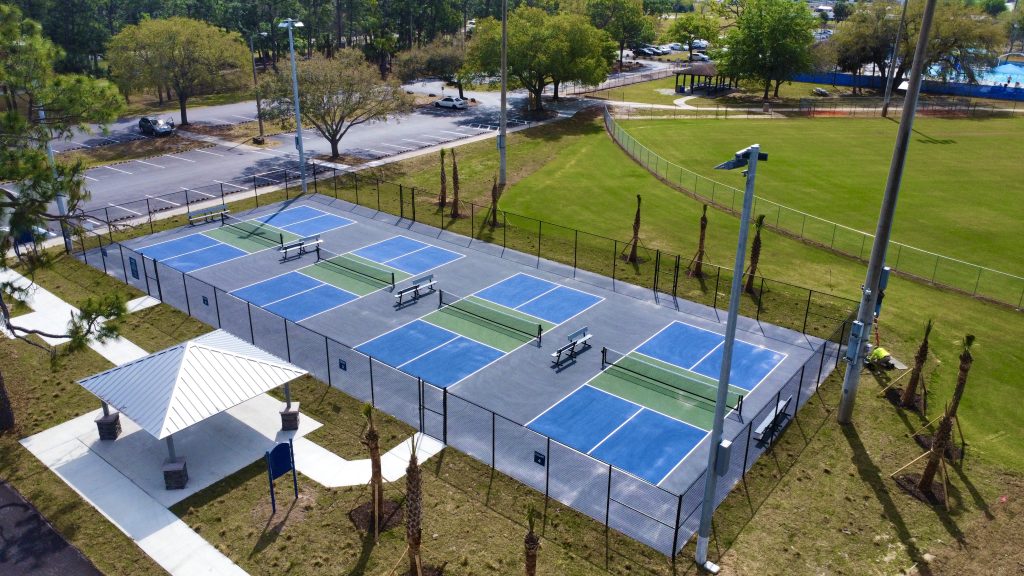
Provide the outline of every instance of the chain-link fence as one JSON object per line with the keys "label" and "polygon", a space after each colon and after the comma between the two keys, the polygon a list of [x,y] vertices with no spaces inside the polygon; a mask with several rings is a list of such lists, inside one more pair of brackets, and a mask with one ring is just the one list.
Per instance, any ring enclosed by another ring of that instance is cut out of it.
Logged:
{"label": "chain-link fence", "polygon": [[[887,264],[894,271],[906,277],[951,289],[973,296],[1019,308],[1024,307],[1024,277],[1014,275],[893,241],[888,250]],[[609,109],[605,107],[604,116],[607,131],[626,153],[664,182],[718,208],[735,213],[742,207],[743,190],[712,180],[667,160],[639,142],[615,121]],[[755,196],[753,211],[766,215],[765,226],[786,235],[866,262],[872,247],[873,235]]]}
{"label": "chain-link fence", "polygon": [[[322,381],[358,399],[365,401],[543,494],[545,499],[558,501],[631,538],[673,558],[695,532],[704,481],[700,475],[683,491],[670,491],[640,479],[560,443],[476,403],[385,364],[346,345],[145,256],[121,244],[108,242],[101,234],[83,234],[76,254],[88,263],[214,327],[221,328],[303,368]],[[770,308],[804,333],[822,335],[810,358],[765,407],[741,429],[726,431],[735,439],[730,466],[721,483],[716,504],[722,500],[817,389],[826,375],[838,366],[852,302],[760,278],[760,297],[746,303],[744,313],[756,319]],[[655,252],[641,269],[620,270],[618,241],[604,239],[600,247],[612,277],[624,275],[654,284],[670,275],[677,289],[680,275],[680,258]],[[528,258],[540,258],[549,225],[499,212],[503,245],[532,246]],[[548,248],[568,250],[571,236],[574,261],[591,257],[589,251],[580,246],[601,239],[575,230],[552,227],[549,235],[559,239]],[[416,189],[375,184],[369,199],[387,204],[409,202],[408,211],[417,203]],[[728,272],[709,266],[710,275],[701,280],[710,288],[701,299],[713,307],[729,298],[720,291],[729,285]],[[488,210],[467,204],[470,219],[478,218],[488,228]],[[754,428],[769,419],[771,428],[758,435]],[[616,551],[607,549],[606,558]]]}

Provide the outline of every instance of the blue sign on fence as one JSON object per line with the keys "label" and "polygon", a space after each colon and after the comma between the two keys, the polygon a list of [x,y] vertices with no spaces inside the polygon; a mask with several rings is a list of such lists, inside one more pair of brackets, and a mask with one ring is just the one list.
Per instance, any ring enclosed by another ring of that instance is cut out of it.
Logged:
{"label": "blue sign on fence", "polygon": [[293,478],[294,495],[297,500],[298,495],[297,486],[297,474],[295,468],[292,442],[289,438],[288,444],[280,443],[271,450],[266,452],[265,456],[268,468],[268,474],[270,493],[272,504],[272,511],[276,513],[276,500],[274,490],[274,480],[290,471],[292,472]]}

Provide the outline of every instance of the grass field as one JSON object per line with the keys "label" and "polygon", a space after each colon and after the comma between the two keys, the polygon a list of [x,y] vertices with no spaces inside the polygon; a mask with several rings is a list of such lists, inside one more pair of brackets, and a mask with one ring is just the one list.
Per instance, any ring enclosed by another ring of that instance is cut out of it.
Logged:
{"label": "grass field", "polygon": [[[873,232],[889,167],[897,124],[887,119],[842,119],[790,119],[782,121],[737,121],[726,124],[715,120],[626,121],[621,124],[633,137],[667,159],[698,173],[742,190],[743,182],[739,172],[714,171],[715,165],[751,143],[760,143],[771,159],[758,173],[757,194],[763,198],[864,231]],[[915,125],[893,230],[893,240],[1015,274],[1024,274],[1024,259],[1015,257],[1024,205],[1015,195],[1024,179],[1024,171],[1014,151],[1024,146],[1024,119],[950,119],[918,118]]]}
{"label": "grass field", "polygon": [[[666,78],[598,91],[588,96],[616,102],[630,102],[672,105],[674,101],[686,95],[680,94],[664,93],[675,88],[675,76]],[[762,104],[761,99],[761,90],[753,86],[746,86],[743,91],[712,98],[700,96],[687,100],[686,104],[698,108],[733,107],[743,108],[747,107],[760,108]],[[813,98],[831,103],[835,99],[823,99],[814,95],[812,89],[820,87],[835,95],[847,94],[847,89],[828,85],[795,82],[783,84],[780,88],[780,97],[770,99],[775,107],[798,106],[800,98]]]}

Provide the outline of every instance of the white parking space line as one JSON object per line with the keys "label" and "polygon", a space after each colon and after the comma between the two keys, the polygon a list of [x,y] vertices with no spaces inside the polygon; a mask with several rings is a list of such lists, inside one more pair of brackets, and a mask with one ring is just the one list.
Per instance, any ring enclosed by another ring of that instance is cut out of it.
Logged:
{"label": "white parking space line", "polygon": [[132,175],[133,173],[121,169],[110,167],[112,166],[100,166],[101,168],[105,168],[111,170],[125,174]]}
{"label": "white parking space line", "polygon": [[418,144],[424,146],[428,146],[434,144],[430,142],[425,142],[411,139],[407,139],[403,138],[402,141],[410,142]]}
{"label": "white parking space line", "polygon": [[82,175],[88,180],[95,181],[99,181],[98,179],[91,177],[87,175]]}
{"label": "white parking space line", "polygon": [[214,182],[225,185],[240,189],[246,189],[245,187],[233,184],[233,183],[221,181],[215,179]]}
{"label": "white parking space line", "polygon": [[167,167],[141,160],[133,160],[136,162],[163,169]]}
{"label": "white parking space line", "polygon": [[248,117],[236,115],[230,115],[235,118],[239,118],[245,121],[254,121],[257,119],[255,118]]}
{"label": "white parking space line", "polygon": [[249,152],[275,157],[279,155],[267,152],[260,150],[249,150]]}
{"label": "white parking space line", "polygon": [[383,155],[387,155],[389,153],[387,152],[381,151],[373,149],[365,148],[366,151],[374,153]]}
{"label": "white parking space line", "polygon": [[422,135],[419,137],[425,138],[429,138],[437,140],[442,142],[444,141],[448,141],[446,137],[430,135],[431,134],[424,134],[426,135]]}
{"label": "white parking space line", "polygon": [[415,149],[403,146],[383,143],[380,145],[407,151],[413,150]]}
{"label": "white parking space line", "polygon": [[464,137],[471,136],[471,134],[455,131],[441,130],[441,132],[449,134],[458,135],[456,136]]}
{"label": "white parking space line", "polygon": [[111,203],[108,202],[108,206],[113,207],[129,212],[138,216],[142,216],[143,215],[139,212]]}
{"label": "white parking space line", "polygon": [[195,149],[192,151],[202,153],[219,157],[225,157],[223,156],[225,155],[216,153],[201,149]]}
{"label": "white parking space line", "polygon": [[232,122],[228,121],[218,118],[209,118],[210,121],[216,122],[225,125],[235,124]]}
{"label": "white parking space line", "polygon": [[181,187],[181,189],[187,191],[185,192],[190,192],[198,194],[205,196],[209,198],[213,198],[216,196],[200,191],[183,187]]}
{"label": "white parking space line", "polygon": [[158,197],[157,197],[147,194],[146,193],[146,197],[152,200],[155,200],[164,202],[176,207],[181,205],[182,204],[178,203]]}
{"label": "white parking space line", "polygon": [[196,163],[196,161],[194,160],[184,158],[167,154],[166,154],[162,156],[164,157],[171,158],[178,160],[187,162],[192,163]]}

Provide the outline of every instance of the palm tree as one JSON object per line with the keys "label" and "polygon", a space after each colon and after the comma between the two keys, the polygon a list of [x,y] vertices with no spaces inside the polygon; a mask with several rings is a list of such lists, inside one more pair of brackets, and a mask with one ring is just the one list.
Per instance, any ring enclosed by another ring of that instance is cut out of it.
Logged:
{"label": "palm tree", "polygon": [[367,422],[367,425],[361,442],[367,447],[370,456],[371,466],[371,478],[370,482],[371,494],[372,520],[375,540],[379,537],[380,527],[384,513],[383,482],[382,476],[381,455],[379,443],[379,435],[375,427],[373,418],[374,408],[368,404],[363,404],[362,413]]}
{"label": "palm tree", "polygon": [[931,318],[927,323],[923,339],[915,356],[915,363],[910,378],[910,380],[903,392],[900,401],[900,405],[905,408],[911,409],[916,407],[915,401],[916,391],[920,381],[922,371],[928,355],[929,343],[929,336],[933,326]]}
{"label": "palm tree", "polygon": [[407,479],[406,502],[406,533],[410,562],[410,575],[417,576],[423,576],[423,566],[421,554],[422,496],[422,484],[421,471],[418,464],[416,439],[414,435],[411,441],[411,453],[409,463],[406,472]]}
{"label": "palm tree", "polygon": [[497,212],[498,190],[497,180],[495,176],[492,181],[491,200],[492,201],[491,210],[490,226],[492,229],[498,226]]}
{"label": "palm tree", "polygon": [[445,158],[446,150],[442,148],[440,151],[440,160],[441,164],[440,177],[440,193],[438,203],[443,212],[447,202],[447,179],[445,165]]}
{"label": "palm tree", "polygon": [[540,538],[535,534],[534,529],[537,512],[531,505],[528,510],[527,518],[528,524],[528,531],[524,539],[525,557],[525,570],[526,576],[535,576],[537,566],[538,552],[541,547]]}
{"label": "palm tree", "polygon": [[973,335],[967,335],[963,341],[958,378],[951,402],[932,441],[928,462],[918,484],[918,489],[925,494],[931,494],[934,479],[950,438],[953,424],[967,381],[968,374],[973,362],[973,357],[970,350],[975,338]]}
{"label": "palm tree", "polygon": [[702,277],[702,266],[705,255],[705,242],[708,220],[706,215],[708,206],[705,203],[700,221],[700,228],[699,241],[697,253],[694,258],[693,267],[690,276],[698,278]]}
{"label": "palm tree", "polygon": [[459,180],[457,163],[455,150],[453,148],[452,151],[453,177],[452,176],[453,184],[453,197],[450,216],[452,220],[460,217],[459,210]]}
{"label": "palm tree", "polygon": [[761,233],[765,218],[765,214],[759,214],[755,220],[755,235],[751,246],[750,261],[750,265],[748,269],[748,276],[745,288],[746,293],[754,294],[754,282],[762,247],[761,237]]}

